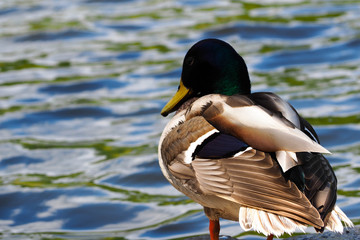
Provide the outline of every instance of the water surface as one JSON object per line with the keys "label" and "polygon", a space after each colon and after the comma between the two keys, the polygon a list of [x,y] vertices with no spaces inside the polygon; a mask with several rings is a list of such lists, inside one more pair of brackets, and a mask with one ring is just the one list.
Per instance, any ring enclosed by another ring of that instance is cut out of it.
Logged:
{"label": "water surface", "polygon": [[[257,1],[127,0],[122,1],[78,0],[74,1],[6,0],[0,3],[0,154],[0,239],[183,239],[197,235],[207,234],[208,223],[201,207],[173,189],[161,174],[157,161],[157,145],[162,130],[168,120],[158,113],[177,88],[183,56],[192,44],[201,39],[211,37],[220,38],[232,44],[248,63],[253,91],[273,91],[286,99],[298,109],[299,113],[313,124],[322,142],[333,154],[328,156],[338,178],[338,204],[356,224],[360,224],[360,106],[360,4],[356,0],[278,1]],[[254,232],[243,233],[237,223],[223,220],[221,233],[244,239],[265,239]]]}

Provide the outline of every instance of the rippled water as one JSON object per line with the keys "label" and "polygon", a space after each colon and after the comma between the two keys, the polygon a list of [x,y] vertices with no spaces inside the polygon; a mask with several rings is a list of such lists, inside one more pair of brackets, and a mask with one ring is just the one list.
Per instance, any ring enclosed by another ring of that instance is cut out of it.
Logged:
{"label": "rippled water", "polygon": [[[1,239],[181,239],[196,235],[207,234],[208,222],[200,207],[172,188],[162,175],[157,162],[157,142],[167,120],[158,113],[177,88],[182,59],[188,48],[201,38],[214,37],[229,41],[247,61],[253,84],[253,91],[273,91],[290,101],[316,128],[322,142],[333,154],[328,157],[336,172],[339,182],[338,203],[356,224],[360,224],[360,83],[360,3],[354,0],[292,1],[257,1],[132,0],[63,0],[1,0],[0,5],[0,225]],[[264,239],[253,232],[243,234],[237,223],[224,220],[222,224],[222,234],[249,239]]]}

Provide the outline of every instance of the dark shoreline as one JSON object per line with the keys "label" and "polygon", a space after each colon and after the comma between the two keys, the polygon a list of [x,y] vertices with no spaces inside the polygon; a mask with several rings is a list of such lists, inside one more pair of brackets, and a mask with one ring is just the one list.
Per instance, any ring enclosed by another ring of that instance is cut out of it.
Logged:
{"label": "dark shoreline", "polygon": [[[321,234],[313,233],[315,234],[307,234],[286,238],[286,240],[317,240],[321,239],[332,240],[360,240],[360,227],[358,226],[357,226],[353,228],[345,228],[343,234],[327,231]],[[186,240],[208,240],[210,239],[209,235],[205,235],[201,236],[193,237],[185,239]],[[223,236],[222,239],[225,240],[237,240],[236,238],[228,237]],[[273,238],[276,239],[278,238]]]}

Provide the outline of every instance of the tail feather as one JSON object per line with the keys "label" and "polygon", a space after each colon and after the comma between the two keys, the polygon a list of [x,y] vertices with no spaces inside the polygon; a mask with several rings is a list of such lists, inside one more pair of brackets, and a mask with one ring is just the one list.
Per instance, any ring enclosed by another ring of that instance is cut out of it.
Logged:
{"label": "tail feather", "polygon": [[341,221],[343,221],[346,228],[347,227],[354,227],[354,225],[351,221],[341,209],[336,205],[332,211],[326,227],[327,228],[332,231],[338,232],[341,233],[343,232],[343,225]]}
{"label": "tail feather", "polygon": [[[278,237],[284,233],[291,234],[298,229],[305,233],[306,225],[303,224],[286,217],[278,215],[261,210],[245,207],[240,207],[239,214],[239,221],[240,225],[245,231],[254,230],[267,236],[272,234]],[[332,231],[342,233],[343,231],[343,222],[346,227],[354,227],[354,225],[351,221],[339,207],[335,206],[330,215],[326,228]]]}
{"label": "tail feather", "polygon": [[254,230],[267,236],[271,234],[275,235],[277,237],[281,235],[285,232],[291,234],[297,229],[299,229],[304,232],[306,226],[302,224],[292,220],[286,217],[281,216],[271,213],[260,210],[255,209],[246,207],[240,207],[239,214],[239,222],[241,227],[246,231],[253,229]]}

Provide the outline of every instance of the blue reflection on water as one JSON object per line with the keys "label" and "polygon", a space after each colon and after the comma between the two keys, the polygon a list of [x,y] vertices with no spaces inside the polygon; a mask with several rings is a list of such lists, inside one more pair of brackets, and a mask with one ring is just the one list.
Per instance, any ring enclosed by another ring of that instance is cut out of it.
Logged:
{"label": "blue reflection on water", "polygon": [[42,32],[38,33],[30,34],[26,36],[18,37],[15,40],[15,42],[19,42],[40,41],[49,41],[70,40],[80,38],[92,38],[100,35],[99,33],[83,30],[79,30],[69,29],[71,30],[66,30],[58,32]]}
{"label": "blue reflection on water", "polygon": [[161,171],[156,160],[151,162],[147,163],[137,166],[139,170],[136,173],[132,173],[128,175],[116,175],[102,180],[101,183],[107,183],[113,185],[133,187],[158,187],[163,186],[168,184]]}
{"label": "blue reflection on water", "polygon": [[107,79],[100,79],[98,80],[86,82],[79,82],[62,84],[58,84],[48,85],[41,88],[39,88],[39,92],[44,93],[51,94],[49,95],[58,94],[69,94],[78,93],[86,91],[92,91],[104,88],[109,90],[114,89],[121,88],[127,85],[128,85],[128,83],[116,81],[117,80]]}
{"label": "blue reflection on water", "polygon": [[[126,222],[136,217],[138,212],[144,211],[148,207],[136,205],[137,206],[131,206],[127,204],[115,203],[103,202],[105,203],[89,204],[84,204],[78,207],[61,210],[56,211],[56,218],[52,217],[52,218],[43,219],[46,221],[53,220],[59,217],[66,220],[63,225],[63,229],[90,230],[95,229],[110,224],[114,224],[122,222]],[[101,221],[97,220],[101,218]]]}
{"label": "blue reflection on water", "polygon": [[328,30],[332,27],[328,25],[299,25],[295,26],[281,25],[271,24],[267,25],[263,24],[237,24],[227,27],[222,27],[221,29],[209,31],[205,33],[204,37],[221,37],[237,35],[242,38],[247,39],[272,39],[295,40],[299,40],[308,38],[315,37],[322,34],[327,30]]}
{"label": "blue reflection on water", "polygon": [[25,116],[21,118],[10,119],[0,123],[0,128],[14,128],[12,129],[19,128],[28,127],[36,124],[53,123],[60,121],[77,119],[78,118],[97,118],[95,119],[110,117],[114,117],[118,116],[118,115],[107,109],[98,107],[78,107],[74,108],[66,108],[57,110],[36,112],[32,113],[25,114]]}
{"label": "blue reflection on water", "polygon": [[13,7],[9,8],[0,9],[0,15],[4,15],[11,14],[19,10],[17,9],[19,8]]}
{"label": "blue reflection on water", "polygon": [[76,197],[90,197],[103,195],[103,193],[92,189],[84,188],[58,190],[56,189],[52,190],[19,192],[0,194],[0,213],[3,220],[12,220],[12,226],[22,225],[38,221],[44,221],[49,222],[62,220],[61,229],[86,230],[96,229],[109,224],[116,224],[122,222],[126,222],[136,217],[138,213],[148,208],[142,205],[131,205],[114,202],[108,202],[90,203],[86,202],[72,203],[72,207],[57,205],[52,206],[51,202],[62,197],[67,197],[70,199]]}
{"label": "blue reflection on water", "polygon": [[208,220],[206,216],[201,212],[188,217],[185,222],[183,219],[163,226],[158,227],[145,233],[141,235],[141,237],[162,238],[166,238],[166,237],[174,235],[177,233],[181,232],[185,232],[190,235],[192,234],[190,233],[196,233],[196,230],[199,229],[204,228],[208,226]]}
{"label": "blue reflection on water", "polygon": [[260,63],[256,65],[256,68],[261,69],[270,69],[279,67],[296,66],[301,65],[316,64],[327,63],[331,62],[332,64],[339,63],[352,60],[356,60],[360,59],[359,51],[360,53],[360,40],[356,39],[339,44],[335,44],[330,46],[307,50],[289,51],[285,51],[272,54],[264,57]]}
{"label": "blue reflection on water", "polygon": [[37,158],[33,158],[28,156],[24,156],[18,155],[20,156],[16,156],[2,159],[0,162],[0,169],[3,169],[13,165],[23,164],[28,165],[32,164],[41,163],[45,161],[44,159]]}
{"label": "blue reflection on water", "polygon": [[141,56],[141,53],[137,52],[124,52],[126,53],[119,54],[116,58],[116,59],[123,60],[129,60],[139,58],[137,57]]}

